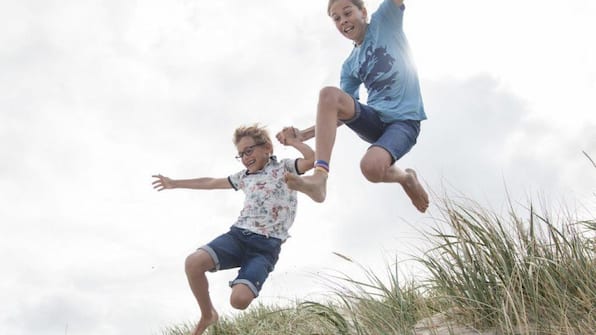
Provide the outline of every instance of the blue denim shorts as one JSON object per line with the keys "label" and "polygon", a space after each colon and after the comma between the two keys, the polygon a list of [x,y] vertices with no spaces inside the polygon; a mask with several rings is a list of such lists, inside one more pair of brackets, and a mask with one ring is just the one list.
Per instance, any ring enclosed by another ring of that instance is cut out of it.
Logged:
{"label": "blue denim shorts", "polygon": [[409,152],[416,142],[420,131],[420,121],[416,120],[401,120],[390,123],[386,123],[380,120],[378,114],[373,108],[361,103],[354,99],[355,107],[355,116],[349,120],[341,120],[361,138],[373,146],[377,146],[382,148],[389,152],[392,157],[392,164]]}
{"label": "blue denim shorts", "polygon": [[282,242],[280,239],[257,234],[250,231],[232,226],[229,232],[221,235],[206,245],[199,248],[206,251],[212,258],[215,264],[215,268],[210,271],[214,272],[220,270],[236,268],[240,268],[237,276],[234,280],[230,282],[230,287],[240,283],[247,285],[257,297],[266,279],[278,260]]}

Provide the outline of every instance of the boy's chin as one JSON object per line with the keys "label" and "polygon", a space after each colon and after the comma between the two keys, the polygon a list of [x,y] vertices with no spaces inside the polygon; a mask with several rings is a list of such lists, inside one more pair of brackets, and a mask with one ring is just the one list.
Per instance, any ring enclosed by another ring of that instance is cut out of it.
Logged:
{"label": "boy's chin", "polygon": [[263,167],[259,167],[255,165],[253,165],[247,168],[250,174],[251,173],[252,173],[262,170]]}

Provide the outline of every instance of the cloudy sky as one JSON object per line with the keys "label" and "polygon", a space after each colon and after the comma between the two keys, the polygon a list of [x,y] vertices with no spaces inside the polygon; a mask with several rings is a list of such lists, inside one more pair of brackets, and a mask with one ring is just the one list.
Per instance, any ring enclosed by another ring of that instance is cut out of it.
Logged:
{"label": "cloudy sky", "polygon": [[[232,132],[238,125],[257,122],[267,125],[273,134],[287,124],[305,128],[314,122],[317,93],[322,86],[338,84],[340,65],[352,45],[338,33],[326,15],[326,2],[265,0],[244,1],[141,0],[0,1],[0,220],[0,334],[158,334],[164,326],[196,320],[199,314],[182,270],[185,256],[226,229],[234,221],[243,200],[241,192],[176,190],[157,193],[151,188],[151,174],[161,173],[178,179],[205,176],[224,177],[243,168],[233,158]],[[318,205],[301,195],[298,216],[277,266],[258,300],[278,304],[321,297],[326,289],[321,276],[338,270],[358,277],[358,268],[333,256],[336,251],[383,273],[386,264],[414,255],[424,236],[420,231],[438,224],[437,197],[447,194],[469,197],[498,210],[507,203],[506,194],[523,204],[530,198],[586,215],[596,210],[596,171],[582,151],[596,158],[596,4],[593,0],[406,1],[405,27],[419,71],[427,115],[417,146],[398,164],[416,169],[430,191],[437,196],[428,214],[418,214],[397,185],[369,185],[359,173],[358,162],[366,147],[347,129],[339,129],[326,202]],[[229,314],[227,281],[235,276],[234,270],[210,275],[212,297],[222,313]],[[295,150],[276,146],[277,156],[296,157]],[[369,10],[377,9],[380,0],[368,0]]]}

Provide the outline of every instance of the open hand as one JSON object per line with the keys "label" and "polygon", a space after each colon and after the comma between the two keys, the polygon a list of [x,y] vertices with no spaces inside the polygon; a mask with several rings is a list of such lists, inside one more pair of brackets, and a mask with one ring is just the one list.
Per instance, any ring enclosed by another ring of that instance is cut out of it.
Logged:
{"label": "open hand", "polygon": [[169,189],[173,188],[173,184],[171,179],[160,174],[156,175],[152,175],[153,178],[158,178],[152,182],[153,188],[157,190],[157,191],[161,191],[165,189]]}

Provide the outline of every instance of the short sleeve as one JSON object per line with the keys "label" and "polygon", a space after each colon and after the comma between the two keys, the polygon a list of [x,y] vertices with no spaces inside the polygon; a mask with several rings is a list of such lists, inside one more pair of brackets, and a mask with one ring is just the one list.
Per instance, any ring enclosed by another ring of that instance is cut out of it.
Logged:
{"label": "short sleeve", "polygon": [[244,171],[240,171],[228,177],[228,180],[232,187],[237,191],[242,188],[242,185],[241,180],[242,182],[242,178],[246,173],[245,169]]}
{"label": "short sleeve", "polygon": [[382,22],[381,24],[383,25],[387,24],[401,31],[403,28],[403,16],[405,8],[405,5],[398,6],[391,0],[384,0],[377,10],[372,16],[379,16],[379,18]]}
{"label": "short sleeve", "polygon": [[297,159],[282,159],[281,163],[283,164],[284,168],[284,170],[290,173],[295,174],[299,174],[298,170],[297,169]]}

